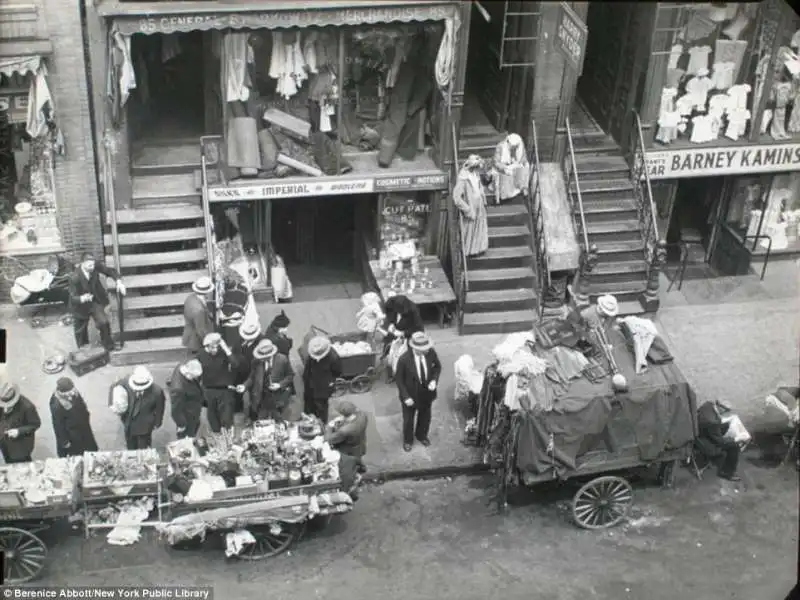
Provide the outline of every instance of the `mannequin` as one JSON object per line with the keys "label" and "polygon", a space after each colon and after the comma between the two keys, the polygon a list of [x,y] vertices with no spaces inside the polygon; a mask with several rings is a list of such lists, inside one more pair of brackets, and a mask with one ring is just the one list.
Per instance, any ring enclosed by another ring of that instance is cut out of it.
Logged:
{"label": "mannequin", "polygon": [[701,112],[705,112],[708,99],[708,93],[713,87],[711,81],[708,77],[708,69],[705,68],[698,71],[697,76],[689,80],[686,85],[686,91],[692,98],[692,105],[694,109]]}
{"label": "mannequin", "polygon": [[777,140],[786,139],[790,137],[785,130],[787,106],[792,94],[792,82],[777,82],[773,87],[773,96],[775,103],[772,122],[770,129],[770,135]]}
{"label": "mannequin", "polygon": [[793,90],[792,107],[787,128],[787,132],[791,134],[800,133],[800,75],[793,79]]}
{"label": "mannequin", "polygon": [[700,74],[701,70],[705,70],[705,73],[708,74],[708,61],[711,50],[711,46],[700,46],[698,47],[693,47],[688,50],[690,57],[689,64],[687,70],[687,74]]}

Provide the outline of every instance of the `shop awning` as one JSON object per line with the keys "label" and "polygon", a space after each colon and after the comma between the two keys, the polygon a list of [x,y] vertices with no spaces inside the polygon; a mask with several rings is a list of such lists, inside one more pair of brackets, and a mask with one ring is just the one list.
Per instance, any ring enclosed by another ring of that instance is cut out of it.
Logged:
{"label": "shop awning", "polygon": [[97,9],[101,16],[112,18],[123,35],[148,34],[233,29],[272,29],[319,26],[341,26],[400,22],[404,23],[447,19],[455,16],[459,2],[419,0],[400,2],[396,0],[374,0],[356,3],[338,0],[276,1],[265,0],[245,3],[235,0],[214,0],[147,2],[128,2],[120,0],[102,0]]}
{"label": "shop awning", "polygon": [[42,60],[40,56],[32,56],[4,57],[0,56],[0,74],[12,79],[15,74],[22,76],[29,74],[35,74],[38,70]]}

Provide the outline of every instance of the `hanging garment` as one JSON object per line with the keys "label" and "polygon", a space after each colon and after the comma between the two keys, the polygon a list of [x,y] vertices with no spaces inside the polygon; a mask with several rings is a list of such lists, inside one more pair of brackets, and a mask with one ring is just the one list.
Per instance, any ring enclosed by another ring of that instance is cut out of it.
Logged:
{"label": "hanging garment", "polygon": [[683,53],[684,47],[680,44],[676,44],[671,47],[670,56],[667,68],[669,70],[678,69],[678,63]]}
{"label": "hanging garment", "polygon": [[731,98],[726,94],[715,94],[709,99],[708,106],[708,114],[717,116],[719,117],[725,114],[731,104]]}
{"label": "hanging garment", "polygon": [[687,82],[685,87],[687,93],[692,99],[692,108],[701,112],[705,112],[708,99],[708,94],[712,87],[711,78],[699,76],[691,79]]}
{"label": "hanging garment", "polygon": [[485,253],[489,246],[488,228],[488,218],[486,206],[486,198],[480,178],[477,172],[462,168],[452,192],[453,201],[461,214],[460,225],[463,249],[467,257]]}
{"label": "hanging garment", "polygon": [[54,115],[54,109],[53,102],[46,79],[47,70],[44,64],[40,64],[39,68],[31,81],[29,90],[28,101],[26,131],[33,139],[48,133],[48,121],[53,119]]}
{"label": "hanging garment", "polygon": [[729,110],[744,110],[748,108],[747,103],[748,105],[747,99],[752,87],[748,84],[741,84],[739,85],[735,85],[729,88],[727,93],[730,98]]}
{"label": "hanging garment", "polygon": [[685,34],[685,40],[689,42],[694,42],[701,39],[706,38],[716,29],[716,24],[706,17],[695,12],[688,24],[687,23]]}
{"label": "hanging garment", "polygon": [[677,99],[675,103],[675,108],[678,113],[682,116],[687,116],[691,115],[693,108],[694,104],[694,100],[692,95],[687,93]]}
{"label": "hanging garment", "polygon": [[403,37],[398,40],[394,48],[394,54],[392,63],[387,71],[386,76],[385,86],[390,89],[395,86],[400,67],[405,62],[408,52],[410,39],[407,37]]}
{"label": "hanging garment", "polygon": [[131,36],[121,34],[118,30],[113,33],[114,44],[119,52],[121,60],[119,67],[119,103],[120,107],[124,107],[130,95],[131,90],[136,89],[136,79],[132,63],[131,46]]}
{"label": "hanging garment", "polygon": [[765,135],[767,134],[771,124],[773,116],[773,109],[765,109],[763,115],[762,113],[762,118],[760,132],[761,135]]}
{"label": "hanging garment", "polygon": [[715,62],[712,67],[713,67],[712,77],[711,79],[713,89],[726,90],[734,84],[734,75],[735,63],[731,62]]}
{"label": "hanging garment", "polygon": [[233,117],[228,122],[228,128],[226,137],[227,143],[227,162],[228,166],[241,169],[253,169],[258,170],[261,166],[261,160],[256,119],[249,117]]}
{"label": "hanging garment", "polygon": [[675,87],[665,87],[662,91],[660,104],[659,115],[663,115],[665,114],[675,112],[675,101],[678,91]]}
{"label": "hanging garment", "polygon": [[730,139],[735,141],[745,135],[747,127],[747,123],[751,115],[750,111],[746,109],[736,109],[728,112],[728,124],[725,136]]}
{"label": "hanging garment", "polygon": [[750,23],[751,19],[744,11],[740,11],[737,15],[734,21],[724,29],[721,33],[732,40],[738,40],[739,38]]}
{"label": "hanging garment", "polygon": [[527,194],[527,184],[529,180],[530,171],[524,143],[518,134],[510,134],[502,141],[498,143],[495,150],[492,175],[498,202],[515,198],[521,194]]}
{"label": "hanging garment", "polygon": [[436,82],[440,89],[445,89],[449,86],[454,74],[456,51],[456,37],[460,24],[460,19],[456,11],[454,18],[450,18],[445,21],[445,31],[441,41],[435,62],[435,68],[434,70]]}
{"label": "hanging garment", "polygon": [[252,50],[249,44],[249,33],[232,33],[228,32],[223,39],[223,60],[225,64],[226,77],[225,88],[225,102],[232,102],[238,101],[245,102],[250,98],[249,79],[246,66],[252,62]]}
{"label": "hanging garment", "polygon": [[703,143],[715,140],[713,122],[714,118],[707,115],[697,115],[692,120],[692,132],[690,140],[693,143]]}
{"label": "hanging garment", "polygon": [[668,144],[675,140],[678,136],[678,126],[681,120],[680,112],[674,111],[672,112],[662,113],[658,121],[658,126],[659,128],[656,136],[656,140],[665,144]]}
{"label": "hanging garment", "polygon": [[714,61],[720,63],[734,63],[732,76],[734,81],[731,85],[735,84],[737,78],[740,71],[744,56],[747,50],[747,41],[718,40],[715,44],[714,57]]}
{"label": "hanging garment", "polygon": [[632,338],[634,350],[635,364],[635,372],[638,374],[646,370],[648,365],[647,360],[647,355],[655,339],[659,334],[655,325],[651,320],[634,316],[629,316],[618,319],[622,326],[627,329],[627,333],[626,338]]}
{"label": "hanging garment", "polygon": [[171,60],[180,54],[182,50],[178,33],[172,33],[161,36],[161,62],[165,63]]}
{"label": "hanging garment", "polygon": [[302,45],[303,55],[303,60],[305,63],[309,72],[315,74],[319,72],[319,67],[317,59],[316,44],[318,37],[318,33],[314,32],[310,32],[307,36]]}
{"label": "hanging garment", "polygon": [[794,91],[794,96],[792,102],[792,107],[787,128],[787,132],[792,133],[800,133],[800,85],[797,85]]}
{"label": "hanging garment", "polygon": [[770,129],[770,135],[775,139],[785,139],[790,137],[785,130],[787,104],[791,98],[792,88],[792,83],[787,82],[776,83],[773,87],[773,96],[775,101],[775,105],[772,122]]}
{"label": "hanging garment", "polygon": [[687,74],[696,75],[704,69],[708,72],[708,65],[709,55],[711,51],[711,46],[705,46],[693,47],[688,50],[690,57],[689,64],[687,68]]}

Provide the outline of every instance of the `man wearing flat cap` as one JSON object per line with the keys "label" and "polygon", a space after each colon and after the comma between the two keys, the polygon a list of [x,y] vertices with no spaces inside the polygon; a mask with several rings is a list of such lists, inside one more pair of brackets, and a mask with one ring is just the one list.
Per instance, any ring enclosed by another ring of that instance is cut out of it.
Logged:
{"label": "man wearing flat cap", "polygon": [[152,447],[152,432],[162,425],[166,402],[165,393],[154,381],[152,375],[147,368],[140,366],[135,368],[131,375],[118,381],[112,386],[109,401],[111,408],[119,415],[123,424],[127,450],[133,450],[145,449]]}
{"label": "man wearing flat cap", "polygon": [[214,433],[219,433],[223,428],[227,429],[233,427],[236,407],[236,394],[245,392],[245,386],[237,383],[240,365],[240,361],[218,333],[208,333],[203,340],[203,348],[197,356],[202,368],[202,383],[205,393],[209,426]]}
{"label": "man wearing flat cap", "polygon": [[409,340],[409,348],[398,360],[396,375],[396,382],[402,406],[403,432],[404,451],[410,451],[415,438],[425,446],[430,446],[430,441],[428,437],[432,415],[432,405],[437,395],[438,381],[441,374],[441,364],[429,338],[424,332],[415,332]]}
{"label": "man wearing flat cap", "polygon": [[53,427],[56,440],[57,453],[59,457],[76,456],[81,456],[86,452],[96,452],[98,448],[93,431],[91,427],[89,410],[80,392],[75,388],[74,383],[69,377],[62,377],[57,381],[56,388],[50,400],[50,407]]}
{"label": "man wearing flat cap", "polygon": [[124,296],[126,291],[121,279],[119,272],[96,260],[92,253],[86,252],[81,255],[81,262],[70,278],[68,287],[70,304],[73,318],[74,333],[77,347],[80,348],[89,344],[88,328],[90,320],[93,320],[100,334],[102,346],[108,351],[114,350],[114,344],[111,333],[111,324],[105,309],[109,304],[109,297],[105,286],[98,276],[101,274],[116,281],[116,291]]}
{"label": "man wearing flat cap", "polygon": [[5,367],[2,367],[4,372],[0,372],[0,451],[6,464],[30,462],[35,443],[35,433],[42,424],[36,408],[30,400],[20,394],[17,385],[12,383],[5,372]]}
{"label": "man wearing flat cap", "polygon": [[192,284],[192,292],[186,299],[184,303],[184,316],[185,324],[182,339],[182,343],[187,349],[191,355],[196,355],[202,350],[204,337],[214,331],[213,320],[210,305],[214,290],[214,284],[208,276],[201,276]]}
{"label": "man wearing flat cap", "polygon": [[167,383],[171,406],[171,415],[176,425],[178,438],[192,437],[196,436],[200,426],[202,410],[205,404],[205,394],[200,382],[203,373],[201,363],[196,359],[191,359],[176,366]]}
{"label": "man wearing flat cap", "polygon": [[341,375],[341,362],[329,339],[323,336],[315,336],[308,342],[308,358],[305,363],[303,373],[304,395],[304,413],[315,416],[321,420],[323,424],[328,423],[329,409],[329,401],[335,387],[335,382]]}
{"label": "man wearing flat cap", "polygon": [[276,346],[269,339],[263,339],[254,350],[254,363],[250,377],[245,385],[247,391],[245,395],[245,411],[252,420],[262,420],[267,419],[282,420],[284,411],[290,400],[291,390],[294,374],[291,364],[288,358],[279,352]]}

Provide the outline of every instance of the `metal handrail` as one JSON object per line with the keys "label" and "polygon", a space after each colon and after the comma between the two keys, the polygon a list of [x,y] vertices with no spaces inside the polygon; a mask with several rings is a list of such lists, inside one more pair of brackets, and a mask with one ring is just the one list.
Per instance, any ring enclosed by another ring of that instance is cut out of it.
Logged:
{"label": "metal handrail", "polygon": [[[457,253],[458,257],[453,257],[453,261],[458,261],[459,269],[453,268],[453,282],[456,287],[459,334],[463,330],[463,309],[469,285],[468,265],[463,245],[462,230],[463,216],[450,197],[448,212],[458,218],[450,218],[451,227],[450,229],[454,248],[450,252]],[[451,190],[456,185],[458,174],[458,140],[455,125],[451,118],[451,129],[453,161],[451,166],[452,174]]]}
{"label": "metal handrail", "polygon": [[565,120],[571,165],[571,171],[570,176],[567,181],[567,194],[571,197],[571,193],[569,183],[573,176],[575,180],[575,189],[577,198],[584,245],[584,251],[588,252],[590,248],[589,243],[581,192],[575,157],[574,148],[569,118]]}
{"label": "metal handrail", "polygon": [[533,237],[535,254],[534,261],[538,286],[537,292],[540,317],[543,310],[542,298],[551,284],[551,276],[549,266],[549,258],[544,230],[541,191],[541,166],[538,148],[538,137],[534,119],[531,123],[532,144],[529,150],[529,163],[533,164],[534,169],[530,172],[530,178],[536,177],[535,187],[531,191],[530,180],[528,187],[529,194],[525,198],[528,211],[531,234]]}
{"label": "metal handrail", "polygon": [[[467,291],[469,287],[469,281],[467,261],[463,245],[463,240],[461,237],[461,233],[462,229],[460,227],[464,218],[458,210],[458,222],[459,228],[458,232],[459,248],[465,285],[465,291]],[[453,149],[453,185],[455,185],[458,175],[458,142],[455,124],[451,122],[451,130]]]}
{"label": "metal handrail", "polygon": [[[210,203],[208,195],[208,175],[207,170],[208,166],[206,154],[206,147],[205,140],[210,139],[222,139],[218,136],[204,136],[200,138],[201,148],[201,194],[206,244],[207,258],[207,265],[209,276],[215,284],[216,296],[216,306],[222,307],[222,300],[220,290],[220,285],[215,276],[215,251],[214,236],[213,217],[210,210]],[[217,158],[218,164],[221,160],[218,147],[217,152]],[[216,311],[217,316],[220,311]]]}
{"label": "metal handrail", "polygon": [[[122,272],[122,266],[120,261],[119,242],[119,233],[116,200],[111,171],[112,160],[110,147],[106,144],[105,149],[105,184],[109,215],[112,239],[112,253],[114,260],[115,268],[121,277]],[[124,345],[124,315],[123,296],[118,290],[116,293],[118,308],[118,317],[120,332],[120,345]]]}
{"label": "metal handrail", "polygon": [[760,234],[758,235],[744,236],[741,242],[741,246],[745,247],[748,239],[754,239],[754,248],[759,239],[768,239],[768,245],[763,264],[761,273],[760,280],[763,281],[771,253],[773,241],[770,235]]}
{"label": "metal handrail", "polygon": [[638,142],[641,153],[642,167],[646,184],[647,193],[650,206],[651,220],[651,225],[656,241],[660,240],[657,225],[655,203],[653,197],[652,188],[648,170],[646,164],[646,154],[641,122],[640,117],[637,111],[633,109],[638,137]]}

